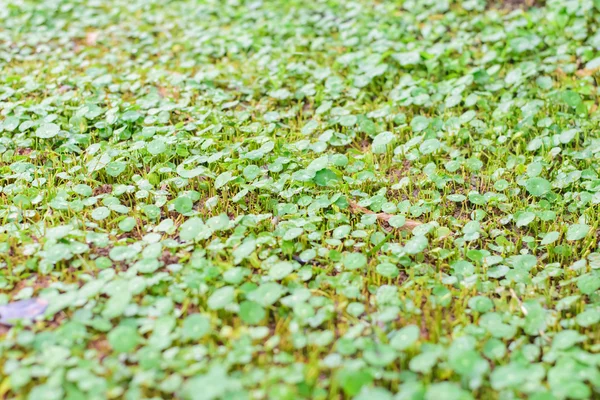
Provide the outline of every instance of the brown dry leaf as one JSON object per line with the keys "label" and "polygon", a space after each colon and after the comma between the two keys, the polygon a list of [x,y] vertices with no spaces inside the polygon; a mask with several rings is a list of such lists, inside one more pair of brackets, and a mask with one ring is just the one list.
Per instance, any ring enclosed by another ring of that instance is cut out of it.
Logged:
{"label": "brown dry leaf", "polygon": [[112,350],[112,348],[107,340],[103,338],[99,338],[89,342],[88,347],[88,348],[96,350],[97,353],[100,360],[102,360],[108,355],[109,355]]}
{"label": "brown dry leaf", "polygon": [[576,71],[575,74],[579,77],[585,77],[594,75],[596,72],[600,70],[600,68],[591,69],[587,69],[586,68]]}
{"label": "brown dry leaf", "polygon": [[[359,205],[355,202],[353,200],[349,200],[349,204],[353,212],[356,213],[372,214],[376,215],[377,219],[384,222],[389,223],[389,219],[395,215],[384,213],[376,213],[366,208]],[[406,231],[412,231],[416,227],[422,224],[420,221],[406,219],[406,221],[404,225],[398,229]]]}
{"label": "brown dry leaf", "polygon": [[110,184],[103,184],[99,186],[98,186],[93,189],[93,196],[97,196],[103,194],[111,193],[112,191],[112,185]]}
{"label": "brown dry leaf", "polygon": [[563,79],[568,76],[567,75],[559,66],[558,68],[556,68],[555,72],[559,79]]}
{"label": "brown dry leaf", "polygon": [[16,148],[15,150],[15,154],[20,155],[30,155],[33,150],[30,148]]}
{"label": "brown dry leaf", "polygon": [[168,91],[165,87],[159,86],[158,87],[158,92],[159,94],[162,98],[169,97],[169,93]]}
{"label": "brown dry leaf", "polygon": [[95,46],[99,37],[99,32],[88,32],[86,35],[85,42],[87,46]]}

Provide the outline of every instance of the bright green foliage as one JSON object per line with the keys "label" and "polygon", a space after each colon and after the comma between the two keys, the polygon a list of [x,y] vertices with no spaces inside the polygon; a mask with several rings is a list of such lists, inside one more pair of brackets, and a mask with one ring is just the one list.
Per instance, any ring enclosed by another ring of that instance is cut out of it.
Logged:
{"label": "bright green foliage", "polygon": [[49,303],[43,318],[0,328],[0,398],[15,399],[378,399],[382,400],[543,399],[588,399],[600,397],[600,253],[597,248],[600,216],[600,118],[597,89],[600,78],[600,2],[596,0],[495,1],[473,0],[274,0],[256,1],[234,0],[7,0],[0,4],[0,305],[37,297]]}

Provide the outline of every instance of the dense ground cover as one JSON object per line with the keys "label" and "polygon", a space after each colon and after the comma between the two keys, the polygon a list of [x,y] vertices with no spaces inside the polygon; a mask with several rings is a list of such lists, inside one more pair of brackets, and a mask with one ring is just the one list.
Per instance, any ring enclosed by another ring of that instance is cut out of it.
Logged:
{"label": "dense ground cover", "polygon": [[6,313],[19,300],[33,299],[48,306],[43,316],[0,328],[0,398],[35,399],[176,398],[193,399],[295,399],[356,398],[373,400],[404,399],[584,399],[597,397],[600,389],[600,254],[597,250],[600,194],[597,82],[600,63],[600,2],[591,0],[493,4],[482,1],[151,1],[10,1],[0,8],[0,308]]}

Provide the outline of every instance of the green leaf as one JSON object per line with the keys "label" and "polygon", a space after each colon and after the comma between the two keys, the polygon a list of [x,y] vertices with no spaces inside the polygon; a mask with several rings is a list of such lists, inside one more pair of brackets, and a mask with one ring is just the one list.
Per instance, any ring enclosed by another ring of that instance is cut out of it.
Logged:
{"label": "green leaf", "polygon": [[392,394],[387,390],[383,388],[377,387],[364,387],[364,385],[358,395],[353,399],[358,400],[393,400]]}
{"label": "green leaf", "polygon": [[541,245],[547,245],[553,243],[558,240],[559,236],[560,236],[559,232],[554,231],[546,234],[544,236],[543,240],[541,241]]}
{"label": "green leaf", "polygon": [[266,312],[264,308],[260,305],[254,302],[250,301],[245,301],[240,304],[240,309],[239,313],[241,318],[243,322],[248,324],[253,325],[260,323],[266,316]]}
{"label": "green leaf", "polygon": [[429,121],[428,117],[420,116],[421,115],[414,117],[411,122],[411,127],[413,132],[417,133],[422,131],[426,129],[429,125]]}
{"label": "green leaf", "polygon": [[598,324],[600,321],[600,310],[596,309],[590,309],[581,313],[576,316],[576,321],[578,325],[586,328]]}
{"label": "green leaf", "polygon": [[113,177],[117,177],[122,173],[124,172],[127,166],[128,165],[124,162],[116,161],[111,161],[105,166],[105,170],[107,174]]}
{"label": "green leaf", "polygon": [[587,62],[585,66],[585,69],[591,70],[595,70],[599,68],[600,68],[600,57],[597,57]]}
{"label": "green leaf", "polygon": [[447,400],[472,400],[473,398],[470,392],[461,388],[459,384],[451,382],[442,382],[438,383],[434,383],[430,385],[426,392],[424,400],[438,400],[442,399]]}
{"label": "green leaf", "polygon": [[354,370],[344,369],[338,373],[337,378],[344,392],[348,396],[354,396],[358,394],[362,388],[368,385],[373,382],[373,378],[371,374],[366,371],[360,370]]}
{"label": "green leaf", "polygon": [[188,379],[183,386],[182,390],[183,398],[187,400],[215,400],[234,397],[227,397],[228,392],[232,394],[241,391],[241,383],[236,379],[229,376],[225,367],[218,363],[213,363],[208,371],[204,373],[198,373]]}
{"label": "green leaf", "polygon": [[189,197],[185,196],[180,196],[175,200],[174,205],[175,210],[180,213],[183,214],[189,213],[193,208],[193,203],[191,199]]}
{"label": "green leaf", "polygon": [[301,235],[305,231],[301,228],[295,227],[287,230],[283,236],[283,240],[290,241],[295,239]]}
{"label": "green leaf", "polygon": [[93,219],[99,221],[105,219],[110,215],[110,211],[109,208],[103,206],[97,208],[92,211],[91,215]]}
{"label": "green leaf", "polygon": [[390,344],[394,349],[401,351],[406,349],[410,347],[419,339],[420,333],[420,329],[415,325],[408,325],[397,331],[392,337]]}
{"label": "green leaf", "polygon": [[525,368],[513,363],[507,365],[497,366],[492,373],[490,377],[492,388],[496,390],[501,390],[507,388],[517,388],[525,382],[527,375]]}
{"label": "green leaf", "polygon": [[37,128],[36,133],[36,137],[44,139],[48,139],[57,136],[60,131],[60,127],[57,125],[53,123],[44,123]]}
{"label": "green leaf", "polygon": [[421,353],[411,359],[409,363],[409,369],[414,372],[424,373],[429,373],[434,367],[438,361],[438,353],[434,351],[429,352]]}
{"label": "green leaf", "polygon": [[214,185],[215,189],[219,189],[224,186],[229,182],[234,179],[235,179],[230,171],[228,171],[221,173],[215,180]]}
{"label": "green leaf", "polygon": [[367,263],[367,258],[364,254],[360,253],[345,253],[343,259],[343,264],[346,270],[353,270],[363,268]]}
{"label": "green leaf", "polygon": [[394,228],[400,228],[405,225],[406,221],[406,220],[405,216],[401,215],[393,215],[388,221],[389,225]]}
{"label": "green leaf", "polygon": [[234,301],[235,293],[235,289],[230,286],[226,286],[216,290],[208,299],[207,304],[209,309],[214,310],[222,309],[230,304]]}
{"label": "green leaf", "polygon": [[128,353],[134,350],[138,345],[141,341],[141,337],[139,336],[136,328],[132,326],[126,325],[120,325],[107,334],[107,338],[109,343],[115,352],[120,353]]}
{"label": "green leaf", "polygon": [[532,212],[524,211],[526,212],[519,212],[515,213],[515,220],[517,227],[521,227],[529,225],[529,224],[535,220],[536,216],[536,214]]}
{"label": "green leaf", "polygon": [[254,165],[249,165],[245,167],[243,171],[243,175],[247,180],[251,181],[258,177],[261,172],[261,170],[258,166]]}
{"label": "green leaf", "polygon": [[600,275],[587,273],[581,276],[577,281],[577,285],[581,292],[586,295],[590,295],[600,288]]}
{"label": "green leaf", "polygon": [[535,336],[539,335],[542,330],[543,332],[546,328],[546,317],[547,311],[537,302],[532,300],[524,302],[524,307],[527,311],[527,315],[525,317],[525,321],[524,330],[528,335]]}
{"label": "green leaf", "polygon": [[572,224],[567,230],[566,239],[570,241],[575,241],[580,240],[586,237],[590,230],[590,226],[586,224]]}
{"label": "green leaf", "polygon": [[260,285],[257,289],[253,291],[248,294],[248,299],[253,301],[265,307],[272,305],[282,296],[283,292],[283,288],[278,284],[273,282],[269,282]]}
{"label": "green leaf", "polygon": [[417,254],[423,251],[427,248],[428,244],[428,239],[424,236],[415,236],[405,243],[404,250],[409,254]]}
{"label": "green leaf", "polygon": [[552,346],[553,350],[566,350],[579,343],[584,341],[587,337],[574,330],[563,330],[555,335],[552,341]]}
{"label": "green leaf", "polygon": [[399,275],[399,271],[397,267],[392,263],[382,263],[377,265],[376,269],[377,273],[385,277],[392,278],[396,277]]}
{"label": "green leaf", "polygon": [[542,196],[546,194],[551,191],[551,186],[550,182],[543,178],[539,177],[535,177],[533,178],[529,178],[526,183],[526,188],[528,192],[532,195],[537,197]]}
{"label": "green leaf", "polygon": [[163,140],[157,139],[156,139],[147,144],[147,148],[148,152],[153,155],[157,155],[162,153],[166,151],[166,145]]}
{"label": "green leaf", "polygon": [[194,240],[202,231],[206,229],[203,221],[199,218],[194,217],[189,219],[180,226],[180,236],[181,240],[188,241]]}
{"label": "green leaf", "polygon": [[269,270],[269,275],[272,279],[277,280],[281,280],[291,274],[293,270],[293,265],[289,262],[285,261],[281,261],[273,265]]}
{"label": "green leaf", "polygon": [[186,340],[191,340],[196,341],[200,339],[210,333],[211,327],[210,319],[206,316],[201,314],[192,314],[185,318],[182,325],[182,337]]}
{"label": "green leaf", "polygon": [[575,108],[580,105],[582,101],[581,97],[578,93],[571,90],[566,90],[568,91],[563,92],[562,96],[565,103],[570,106],[570,107]]}
{"label": "green leaf", "polygon": [[430,154],[441,148],[441,143],[436,139],[428,139],[423,142],[419,147],[419,151],[423,154]]}
{"label": "green leaf", "polygon": [[387,146],[394,141],[395,137],[394,133],[387,131],[385,131],[380,133],[375,137],[373,141],[372,148],[373,153],[378,154],[387,152]]}
{"label": "green leaf", "polygon": [[492,300],[486,297],[482,296],[473,296],[468,302],[469,308],[480,313],[484,313],[492,310],[494,306]]}
{"label": "green leaf", "polygon": [[454,274],[456,274],[464,276],[469,276],[473,274],[475,270],[475,268],[473,264],[465,260],[459,260],[452,263],[451,266],[453,270]]}
{"label": "green leaf", "polygon": [[338,176],[331,170],[325,168],[317,171],[313,179],[316,184],[320,186],[332,186],[340,180]]}

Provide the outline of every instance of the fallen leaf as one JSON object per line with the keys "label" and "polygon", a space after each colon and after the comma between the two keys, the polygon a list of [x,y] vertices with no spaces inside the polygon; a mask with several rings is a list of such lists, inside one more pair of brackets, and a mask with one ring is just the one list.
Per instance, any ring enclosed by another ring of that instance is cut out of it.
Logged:
{"label": "fallen leaf", "polygon": [[582,77],[591,76],[600,69],[596,68],[597,69],[588,69],[584,68],[584,69],[577,70],[575,73],[578,77]]}
{"label": "fallen leaf", "polygon": [[[394,214],[382,213],[376,213],[366,208],[359,205],[355,202],[353,200],[349,200],[350,207],[354,213],[358,213],[373,214],[377,217],[378,220],[384,222],[389,223],[390,218],[394,217]],[[422,224],[420,221],[406,219],[405,224],[397,229],[408,231],[412,231],[416,227]]]}
{"label": "fallen leaf", "polygon": [[10,326],[15,320],[24,319],[33,319],[42,314],[46,309],[48,305],[48,301],[40,298],[28,299],[14,302],[0,306],[0,324],[8,325]]}
{"label": "fallen leaf", "polygon": [[98,32],[88,32],[86,35],[85,41],[87,46],[92,46],[96,45],[99,34]]}

